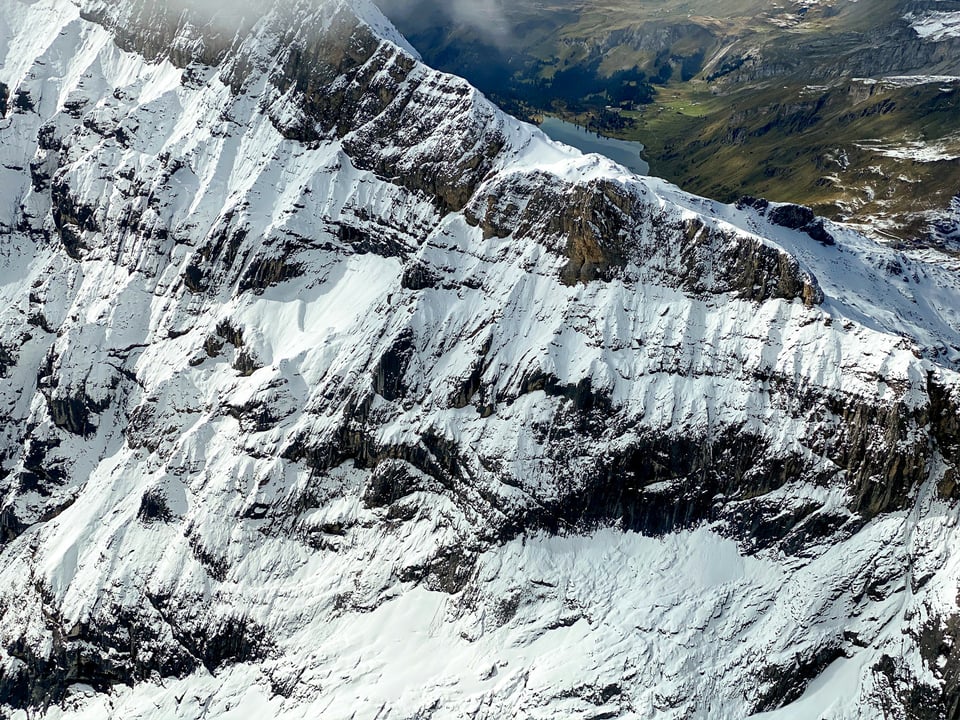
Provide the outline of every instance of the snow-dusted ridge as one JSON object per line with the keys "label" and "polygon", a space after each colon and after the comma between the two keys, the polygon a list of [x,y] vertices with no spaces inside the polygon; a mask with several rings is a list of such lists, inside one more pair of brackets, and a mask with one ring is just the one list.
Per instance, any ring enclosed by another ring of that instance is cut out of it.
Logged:
{"label": "snow-dusted ridge", "polygon": [[625,718],[876,717],[882,708],[956,707],[956,482],[960,301],[956,272],[935,259],[907,256],[789,207],[748,200],[726,207],[557,144],[498,110],[465,83],[425,68],[370,4],[285,2],[229,27],[142,0],[118,3],[0,0],[0,412],[0,531],[0,711],[15,717],[621,717]]}
{"label": "snow-dusted ridge", "polygon": [[918,14],[910,13],[904,17],[919,37],[932,42],[937,42],[960,37],[960,12],[956,11],[949,12],[935,11],[929,11]]}

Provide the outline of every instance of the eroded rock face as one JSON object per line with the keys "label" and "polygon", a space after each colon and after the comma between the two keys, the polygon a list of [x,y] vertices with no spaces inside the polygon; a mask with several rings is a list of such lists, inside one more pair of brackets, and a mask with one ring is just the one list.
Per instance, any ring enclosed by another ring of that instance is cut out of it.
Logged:
{"label": "eroded rock face", "polygon": [[623,275],[629,264],[634,276],[656,272],[658,282],[693,294],[730,293],[759,302],[773,298],[800,299],[808,306],[822,301],[822,294],[814,277],[789,255],[754,238],[720,229],[697,218],[681,219],[649,202],[645,189],[627,188],[605,179],[579,186],[542,173],[519,179],[513,177],[487,188],[464,210],[468,223],[481,227],[486,237],[512,237],[519,241],[536,240],[562,252],[568,261],[561,271],[562,281],[569,285]]}
{"label": "eroded rock face", "polygon": [[929,15],[955,9],[938,3],[904,2],[891,20],[858,32],[835,33],[827,36],[807,37],[800,32],[792,42],[758,43],[747,41],[726,53],[708,79],[743,83],[778,77],[803,77],[821,82],[828,82],[837,78],[872,77],[942,73],[946,75],[954,74],[958,70],[957,49],[960,42],[955,35],[945,33],[934,38],[924,37],[914,29],[913,23]]}
{"label": "eroded rock face", "polygon": [[[386,671],[355,662],[340,638],[355,637],[359,654],[379,657],[387,640],[362,628],[395,626],[434,643],[421,656],[477,652],[441,687],[417,676],[418,698],[392,699],[406,716],[466,713],[462,689],[477,682],[483,717],[505,716],[525,703],[561,716],[738,717],[791,702],[828,664],[857,657],[862,704],[843,691],[845,717],[871,717],[876,708],[914,706],[891,685],[913,677],[883,657],[929,658],[928,638],[950,631],[955,602],[931,593],[956,579],[952,565],[927,547],[948,547],[958,466],[957,285],[949,276],[790,207],[754,201],[724,207],[551,144],[534,129],[506,117],[463,82],[426,69],[365,3],[282,3],[268,12],[208,26],[193,11],[148,2],[55,4],[56,14],[13,0],[0,0],[16,39],[44,33],[33,63],[0,62],[3,87],[26,108],[0,123],[1,180],[18,202],[2,209],[0,388],[0,696],[9,708],[92,707],[103,698],[78,699],[79,685],[122,694],[137,708],[158,678],[233,707],[237,684],[249,689],[277,714],[355,695],[353,684],[421,665],[386,653]],[[587,649],[577,656],[595,669],[530,675],[538,637]],[[916,604],[929,603],[943,619],[916,630],[899,594],[912,582]],[[193,718],[206,711],[187,700],[149,712]],[[946,674],[929,691],[949,705],[956,693]],[[689,628],[716,641],[662,639]],[[380,623],[386,613],[409,611],[404,620]],[[921,308],[922,281],[936,291]]]}
{"label": "eroded rock face", "polygon": [[108,29],[119,48],[143,57],[149,62],[168,61],[178,68],[186,68],[193,63],[216,65],[222,61],[236,41],[249,33],[252,25],[261,14],[252,2],[241,0],[219,8],[212,14],[195,4],[177,1],[159,3],[148,0],[135,0],[123,3],[109,3],[98,0],[91,0],[80,5],[80,18]]}

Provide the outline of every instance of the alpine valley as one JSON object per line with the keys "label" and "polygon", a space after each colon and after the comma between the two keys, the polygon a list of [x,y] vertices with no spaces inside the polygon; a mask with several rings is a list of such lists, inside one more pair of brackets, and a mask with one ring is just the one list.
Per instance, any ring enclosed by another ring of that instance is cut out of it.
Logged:
{"label": "alpine valley", "polygon": [[431,65],[466,77],[507,107],[534,118],[546,111],[574,118],[593,129],[642,142],[653,173],[696,193],[730,202],[745,194],[810,205],[818,214],[852,224],[882,241],[908,245],[942,244],[944,236],[960,227],[960,211],[950,203],[960,192],[960,5],[957,0],[596,0],[381,0],[384,9]]}
{"label": "alpine valley", "polygon": [[805,207],[750,198],[726,206],[550,141],[537,129],[503,113],[463,80],[432,70],[368,0],[281,0],[258,12],[241,1],[218,11],[158,0],[0,0],[0,717],[65,719],[533,718],[947,720],[960,719],[960,267],[955,256],[934,246],[896,250],[821,218]]}

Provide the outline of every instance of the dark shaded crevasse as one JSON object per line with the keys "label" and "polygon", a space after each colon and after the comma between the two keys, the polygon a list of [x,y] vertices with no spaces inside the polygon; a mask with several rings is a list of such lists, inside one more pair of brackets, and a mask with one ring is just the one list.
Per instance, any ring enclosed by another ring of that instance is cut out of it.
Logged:
{"label": "dark shaded crevasse", "polygon": [[183,273],[183,278],[184,284],[188,291],[194,294],[198,294],[204,292],[208,288],[208,284],[201,269],[194,264],[190,264],[185,269]]}
{"label": "dark shaded crevasse", "polygon": [[345,223],[338,223],[337,228],[338,238],[340,242],[351,247],[358,254],[372,253],[381,257],[405,257],[408,248],[402,242],[390,236],[388,228],[381,228],[381,232],[373,233],[359,227]]}
{"label": "dark shaded crevasse", "polygon": [[91,421],[92,415],[101,413],[109,407],[109,402],[96,402],[83,394],[67,397],[47,397],[47,404],[52,422],[58,427],[72,434],[83,437],[87,437],[96,433],[97,427]]}
{"label": "dark shaded crevasse", "polygon": [[408,330],[398,336],[380,358],[374,368],[373,383],[374,391],[389,401],[399,400],[404,396],[406,389],[404,381],[410,361],[415,351],[412,332]]}
{"label": "dark shaded crevasse", "polygon": [[363,504],[369,508],[379,508],[388,506],[417,490],[421,488],[421,480],[410,471],[411,466],[401,461],[386,460],[377,464],[367,482],[362,497]]}
{"label": "dark shaded crevasse", "polygon": [[797,700],[804,692],[811,681],[817,677],[834,661],[844,656],[842,649],[835,645],[828,645],[819,648],[809,657],[796,656],[791,664],[786,666],[768,666],[759,673],[759,681],[765,689],[755,703],[750,713],[751,715],[783,707]]}
{"label": "dark shaded crevasse", "polygon": [[31,94],[28,89],[18,88],[14,93],[13,107],[18,112],[24,113],[35,111],[35,106]]}
{"label": "dark shaded crevasse", "polygon": [[64,178],[58,178],[53,181],[51,188],[52,213],[55,225],[64,247],[70,257],[74,259],[80,259],[81,251],[85,249],[82,243],[82,233],[86,231],[95,232],[99,229],[96,222],[94,209],[76,202]]}
{"label": "dark shaded crevasse", "polygon": [[27,526],[17,518],[16,514],[13,508],[9,506],[0,510],[0,546],[7,544],[21,535],[26,530]]}
{"label": "dark shaded crevasse", "polygon": [[51,169],[52,164],[47,157],[42,159],[35,159],[30,162],[29,168],[33,190],[38,193],[46,191],[49,187],[52,176]]}
{"label": "dark shaded crevasse", "polygon": [[401,278],[401,287],[404,289],[417,291],[436,287],[440,284],[441,280],[440,276],[428,265],[418,259],[405,267]]}
{"label": "dark shaded crevasse", "polygon": [[[271,286],[304,274],[302,265],[289,261],[290,252],[286,252],[279,257],[259,257],[254,259],[247,268],[240,280],[239,285],[240,292],[251,290],[259,293]],[[202,291],[204,287],[199,277],[199,271],[193,266],[189,266],[185,275],[185,283],[192,292]],[[191,271],[195,271],[191,277]]]}
{"label": "dark shaded crevasse", "polygon": [[929,420],[932,433],[940,451],[950,465],[940,483],[938,489],[942,498],[955,500],[960,499],[960,438],[960,399],[950,393],[949,389],[938,380],[935,374],[931,373],[928,377],[927,387],[930,400]]}
{"label": "dark shaded crevasse", "polygon": [[148,524],[156,522],[169,522],[173,517],[172,513],[162,492],[156,489],[149,489],[142,496],[137,515],[138,520],[144,524]]}
{"label": "dark shaded crevasse", "polygon": [[[760,439],[730,432],[714,440],[662,436],[640,439],[628,449],[597,465],[595,479],[586,486],[547,506],[525,520],[554,532],[571,527],[583,528],[616,522],[624,529],[648,535],[660,535],[688,527],[705,520],[722,519],[724,506],[716,500],[720,495],[727,501],[748,499],[765,494],[798,477],[804,468],[796,459],[768,459],[766,446]],[[746,536],[763,545],[771,544],[788,534],[794,525],[770,524],[757,514],[750,524],[741,528]]]}
{"label": "dark shaded crevasse", "polygon": [[2,345],[0,345],[0,378],[7,378],[9,369],[16,365],[17,359],[12,352]]}
{"label": "dark shaded crevasse", "polygon": [[24,492],[35,492],[43,496],[48,496],[52,487],[62,486],[68,479],[67,474],[60,463],[53,461],[50,457],[51,452],[57,449],[61,443],[58,438],[43,439],[35,437],[28,437],[24,444],[24,452],[22,458],[23,469],[19,476],[19,491]]}

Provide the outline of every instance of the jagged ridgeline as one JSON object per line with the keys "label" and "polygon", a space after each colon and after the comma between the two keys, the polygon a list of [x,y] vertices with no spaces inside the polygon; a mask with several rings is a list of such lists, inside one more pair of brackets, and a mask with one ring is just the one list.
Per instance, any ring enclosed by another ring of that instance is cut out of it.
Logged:
{"label": "jagged ridgeline", "polygon": [[256,13],[157,4],[0,0],[0,491],[0,714],[16,717],[228,718],[238,707],[262,717],[516,717],[718,718],[873,717],[957,718],[957,519],[960,289],[955,267],[936,253],[908,254],[881,247],[800,207],[747,198],[735,205],[716,204],[560,145],[501,112],[464,81],[430,70],[373,6],[363,1],[280,2]]}

